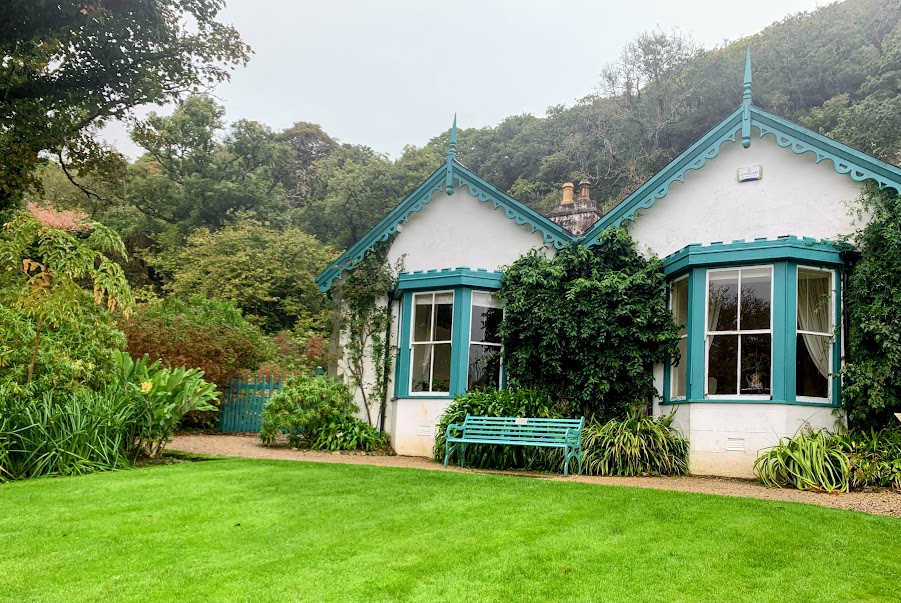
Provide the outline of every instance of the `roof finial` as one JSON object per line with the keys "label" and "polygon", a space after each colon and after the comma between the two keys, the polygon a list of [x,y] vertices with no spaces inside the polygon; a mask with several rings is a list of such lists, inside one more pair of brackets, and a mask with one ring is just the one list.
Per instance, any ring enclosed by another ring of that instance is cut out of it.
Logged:
{"label": "roof finial", "polygon": [[743,88],[743,101],[750,102],[751,100],[752,77],[751,68],[750,46],[748,46],[746,53],[746,58]]}
{"label": "roof finial", "polygon": [[742,130],[742,146],[749,149],[751,142],[751,118],[750,111],[752,95],[752,80],[751,69],[750,46],[748,46],[746,53],[746,60],[743,86],[742,105],[743,109],[742,113],[743,117]]}
{"label": "roof finial", "polygon": [[455,159],[457,140],[457,133],[456,114],[455,112],[452,127],[450,133],[450,138],[449,149],[447,157],[447,166],[445,188],[446,195],[452,195],[454,190],[453,185],[453,164]]}

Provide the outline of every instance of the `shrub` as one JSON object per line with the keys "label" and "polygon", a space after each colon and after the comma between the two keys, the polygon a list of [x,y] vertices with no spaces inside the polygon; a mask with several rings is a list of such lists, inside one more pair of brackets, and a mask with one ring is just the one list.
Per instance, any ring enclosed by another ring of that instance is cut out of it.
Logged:
{"label": "shrub", "polygon": [[565,247],[552,258],[535,251],[520,258],[504,271],[504,282],[500,294],[505,304],[500,332],[504,347],[505,370],[512,388],[541,387],[554,392],[555,398],[574,415],[579,414],[598,421],[624,417],[632,407],[644,407],[655,393],[651,365],[663,362],[667,353],[676,354],[677,327],[664,303],[666,287],[659,260],[642,258],[625,229],[611,228],[602,233],[598,245],[590,249],[576,243]]}
{"label": "shrub", "polygon": [[387,434],[381,433],[370,425],[353,416],[346,415],[336,417],[319,427],[315,438],[311,444],[311,448],[315,450],[342,451],[372,451],[384,448],[388,445]]}
{"label": "shrub", "polygon": [[0,395],[18,396],[29,399],[38,399],[46,392],[85,392],[103,389],[110,381],[114,373],[113,351],[125,348],[125,336],[117,329],[109,313],[90,302],[78,314],[62,314],[53,329],[44,329],[34,365],[32,382],[28,383],[28,368],[32,359],[35,334],[35,321],[24,314],[0,302],[0,390]]}
{"label": "shrub", "polygon": [[124,347],[123,335],[113,327],[108,314],[118,308],[127,310],[131,303],[131,294],[121,268],[111,257],[124,255],[123,242],[113,231],[74,212],[61,212],[29,205],[29,211],[15,213],[0,232],[0,377],[0,392],[37,399],[44,393],[61,390],[85,392],[105,384],[112,368],[111,350]]}
{"label": "shrub", "polygon": [[848,456],[850,471],[850,487],[854,489],[875,488],[892,488],[901,490],[901,432],[896,429],[884,429],[880,431],[852,431],[845,434],[833,436]]}
{"label": "shrub", "polygon": [[388,446],[387,437],[368,424],[361,421],[352,415],[360,410],[345,384],[329,377],[306,374],[289,379],[282,390],[276,393],[265,405],[262,416],[260,438],[265,445],[273,445],[278,433],[287,433],[290,446],[327,450],[358,450],[371,451]]}
{"label": "shrub", "polygon": [[659,418],[644,416],[638,412],[632,412],[623,420],[611,420],[604,424],[591,424],[583,430],[582,440],[583,452],[583,472],[592,475],[634,476],[647,474],[668,475],[682,475],[688,473],[688,441],[680,437],[671,427],[675,413]]}
{"label": "shrub", "polygon": [[901,382],[897,377],[901,369],[901,340],[898,336],[898,326],[901,322],[901,197],[893,191],[867,187],[860,198],[860,208],[869,214],[866,225],[855,234],[854,241],[861,253],[861,258],[850,273],[848,288],[844,294],[848,309],[850,330],[848,363],[842,370],[843,385],[842,392],[843,403],[848,413],[849,425],[853,428],[878,428],[894,421],[893,412],[901,412]]}
{"label": "shrub", "polygon": [[129,353],[135,358],[147,354],[167,367],[186,366],[199,368],[211,382],[223,387],[231,375],[247,370],[253,371],[272,353],[260,330],[245,320],[240,311],[232,303],[208,299],[202,296],[196,295],[184,300],[174,297],[155,299],[140,305],[130,317],[123,319],[122,326],[127,337]]}
{"label": "shrub", "polygon": [[115,352],[118,368],[117,390],[124,396],[133,400],[136,414],[135,421],[134,437],[130,443],[130,451],[135,458],[142,453],[154,458],[159,455],[173,434],[179,422],[186,413],[194,411],[217,411],[211,403],[219,399],[215,384],[206,382],[203,378],[203,371],[181,367],[166,369],[160,367],[160,361],[151,362],[147,354],[135,361],[127,353]]}
{"label": "shrub", "polygon": [[762,454],[755,462],[754,469],[758,477],[765,485],[777,487],[790,487],[805,490],[819,490],[829,492],[848,492],[850,483],[850,462],[842,442],[828,433],[825,429],[817,430],[805,429],[792,438],[781,439],[778,444]]}
{"label": "shrub", "polygon": [[[433,453],[436,459],[443,462],[445,451],[446,431],[449,424],[462,424],[467,414],[476,416],[519,417],[537,417],[562,418],[550,396],[535,389],[516,390],[490,390],[470,392],[456,398],[442,415],[439,421]],[[491,469],[525,468],[535,470],[562,470],[563,456],[561,450],[532,447],[472,444],[467,446],[466,463],[468,467]],[[450,457],[453,462],[459,463],[459,452],[455,450]]]}
{"label": "shrub", "polygon": [[0,481],[43,476],[64,476],[129,467],[130,463],[128,453],[136,422],[137,409],[129,397],[113,389],[107,391],[97,392],[84,391],[45,393],[37,399],[26,401],[20,398],[0,397]]}

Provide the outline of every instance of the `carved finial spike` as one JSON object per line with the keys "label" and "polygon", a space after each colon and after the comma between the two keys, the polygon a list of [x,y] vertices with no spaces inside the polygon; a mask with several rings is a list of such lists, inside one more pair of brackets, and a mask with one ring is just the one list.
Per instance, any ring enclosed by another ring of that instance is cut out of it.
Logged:
{"label": "carved finial spike", "polygon": [[447,157],[446,174],[445,191],[447,195],[453,195],[453,165],[456,152],[457,138],[457,133],[456,114],[455,112],[452,127],[450,133],[449,151]]}
{"label": "carved finial spike", "polygon": [[751,63],[750,46],[748,46],[746,53],[746,58],[743,87],[743,100],[750,102],[751,98],[752,77],[751,68]]}

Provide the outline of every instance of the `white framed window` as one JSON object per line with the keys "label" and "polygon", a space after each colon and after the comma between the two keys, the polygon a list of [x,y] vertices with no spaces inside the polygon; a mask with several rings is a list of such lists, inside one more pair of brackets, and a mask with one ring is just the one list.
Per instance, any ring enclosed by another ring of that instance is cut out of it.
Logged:
{"label": "white framed window", "polygon": [[687,389],[687,369],[688,365],[687,342],[688,302],[688,276],[673,281],[670,291],[670,307],[674,320],[679,326],[679,337],[678,348],[680,356],[679,364],[670,366],[670,400],[686,399]]}
{"label": "white framed window", "polygon": [[502,365],[501,358],[502,348],[499,332],[500,325],[503,317],[503,310],[499,301],[495,295],[489,292],[473,291],[472,296],[470,328],[467,391],[483,388],[499,389],[502,382]]}
{"label": "white framed window", "polygon": [[831,398],[831,380],[830,375],[833,371],[834,321],[834,272],[826,269],[799,266],[797,270],[797,325],[796,348],[796,395],[798,400],[819,401]]}
{"label": "white framed window", "polygon": [[445,393],[450,392],[454,291],[413,294],[411,341],[411,375],[410,394]]}
{"label": "white framed window", "polygon": [[736,397],[766,399],[771,398],[772,356],[772,324],[773,266],[758,266],[729,269],[712,269],[707,271],[706,335],[705,342],[706,396],[722,398]]}

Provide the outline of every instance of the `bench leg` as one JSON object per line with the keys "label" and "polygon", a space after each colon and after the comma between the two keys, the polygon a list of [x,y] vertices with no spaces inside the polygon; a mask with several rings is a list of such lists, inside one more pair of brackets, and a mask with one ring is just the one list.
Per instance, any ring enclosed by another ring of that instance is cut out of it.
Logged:
{"label": "bench leg", "polygon": [[564,449],[564,463],[563,472],[564,476],[568,476],[568,470],[570,458],[569,450],[566,446]]}
{"label": "bench leg", "polygon": [[464,467],[465,463],[466,444],[461,444],[460,447],[461,452],[459,465],[460,467]]}
{"label": "bench leg", "polygon": [[449,459],[453,446],[450,443],[449,445],[446,441],[445,445],[446,451],[444,459],[444,468],[448,467]]}

